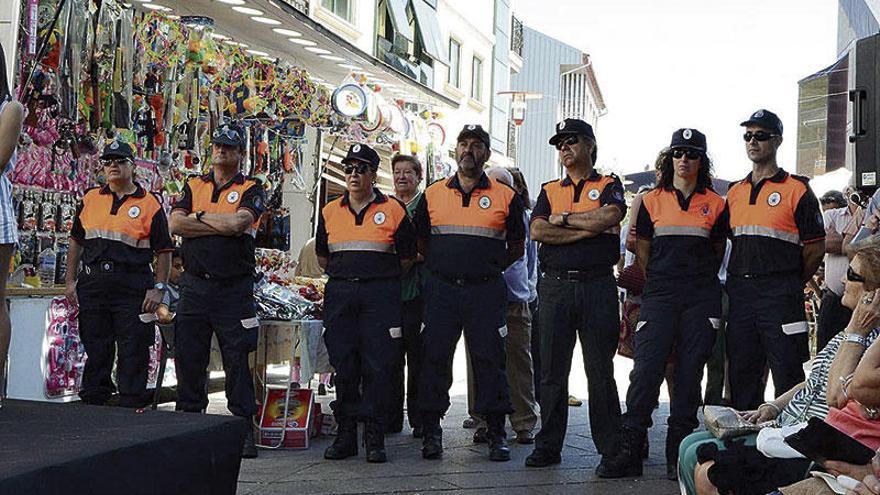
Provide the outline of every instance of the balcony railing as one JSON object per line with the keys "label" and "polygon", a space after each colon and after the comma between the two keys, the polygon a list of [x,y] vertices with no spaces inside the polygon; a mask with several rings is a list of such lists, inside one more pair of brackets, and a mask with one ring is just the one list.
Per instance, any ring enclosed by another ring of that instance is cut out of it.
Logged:
{"label": "balcony railing", "polygon": [[523,25],[521,21],[512,15],[511,20],[512,23],[510,41],[511,39],[511,51],[522,57],[524,41],[523,32]]}
{"label": "balcony railing", "polygon": [[309,6],[310,0],[281,0],[285,3],[289,5],[295,9],[307,15],[309,14]]}

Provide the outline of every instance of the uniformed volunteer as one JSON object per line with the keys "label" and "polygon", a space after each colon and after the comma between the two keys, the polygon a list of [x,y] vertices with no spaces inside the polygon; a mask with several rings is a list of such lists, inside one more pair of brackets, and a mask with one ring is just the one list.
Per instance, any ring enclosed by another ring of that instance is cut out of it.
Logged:
{"label": "uniformed volunteer", "polygon": [[[203,412],[207,406],[207,367],[209,363],[212,334],[216,334],[220,347],[225,375],[225,388],[229,411],[251,423],[256,407],[252,377],[248,365],[248,354],[256,349],[259,324],[253,294],[255,259],[255,237],[260,216],[265,208],[264,192],[260,183],[243,175],[240,169],[245,150],[245,130],[236,123],[221,125],[213,134],[211,172],[188,180],[181,197],[173,206],[170,223],[172,232],[183,237],[182,252],[185,270],[181,280],[181,299],[178,306],[175,346],[178,386],[177,409],[188,412]],[[252,427],[248,427],[241,456],[249,459],[257,456]]]}
{"label": "uniformed volunteer", "polygon": [[666,443],[667,477],[677,479],[676,466],[680,441],[698,426],[697,411],[701,401],[702,370],[712,352],[721,315],[721,286],[717,275],[723,255],[728,227],[728,215],[723,198],[712,190],[711,162],[707,155],[706,137],[697,129],[680,129],[673,134],[669,150],[664,153],[658,186],[644,195],[636,223],[637,244],[636,261],[647,277],[635,339],[634,365],[626,400],[627,410],[622,419],[623,427],[617,453],[599,476],[606,477],[640,476],[642,472],[642,450],[670,355],[675,348],[674,377]]}
{"label": "uniformed volunteer", "polygon": [[395,198],[386,196],[374,186],[380,161],[378,154],[366,144],[352,144],[343,162],[347,190],[343,196],[327,204],[319,217],[315,245],[319,262],[329,276],[325,297],[324,337],[331,364],[336,372],[336,400],[331,404],[338,427],[338,433],[332,445],[323,453],[326,459],[342,459],[357,455],[357,421],[365,422],[364,441],[367,462],[381,463],[387,460],[384,444],[385,425],[391,400],[391,385],[388,379],[395,371],[403,349],[401,322],[401,274],[410,268],[417,254],[415,234],[404,204]]}
{"label": "uniformed volunteer", "polygon": [[[70,237],[71,241],[67,260],[66,295],[71,302],[79,304],[79,322],[81,338],[88,356],[84,371],[80,396],[85,403],[104,405],[117,387],[120,407],[143,407],[149,400],[146,390],[150,346],[154,343],[154,324],[141,321],[140,314],[155,312],[163,298],[170,270],[172,247],[166,216],[159,198],[132,181],[135,167],[132,148],[123,141],[111,141],[100,156],[107,184],[87,190],[77,211]],[[115,355],[118,350],[116,388],[111,378]],[[150,267],[154,254],[158,256],[155,275]],[[80,260],[84,266],[79,270]]]}
{"label": "uniformed volunteer", "polygon": [[612,271],[619,258],[619,226],[626,209],[621,181],[615,176],[600,175],[594,168],[597,155],[597,143],[592,127],[580,119],[566,119],[557,124],[549,143],[557,148],[561,164],[565,167],[566,177],[543,185],[531,217],[531,238],[541,243],[539,259],[542,274],[539,284],[542,377],[540,406],[542,427],[536,438],[536,449],[526,460],[526,466],[540,467],[559,463],[568,421],[568,382],[576,336],[580,338],[588,381],[590,426],[594,444],[603,458],[598,471],[616,450],[617,432],[620,426],[620,407],[613,366],[619,335],[619,321],[616,284]]}
{"label": "uniformed volunteer", "polygon": [[732,406],[739,410],[754,410],[763,402],[764,392],[763,372],[768,363],[778,396],[804,380],[803,363],[809,358],[807,325],[804,304],[804,284],[813,276],[823,258],[825,230],[818,200],[808,185],[808,178],[789,174],[778,166],[776,158],[777,150],[782,142],[783,127],[779,117],[767,110],[758,110],[742,123],[746,131],[743,136],[748,157],[752,162],[752,172],[743,180],[731,185],[727,197],[732,235],[732,248],[726,286],[730,303],[730,312],[727,330],[727,345]]}
{"label": "uniformed volunteer", "polygon": [[491,155],[489,134],[480,125],[466,125],[458,135],[456,149],[457,173],[449,179],[437,181],[427,188],[414,216],[420,251],[426,259],[427,274],[423,289],[425,305],[420,389],[424,431],[422,456],[427,459],[441,458],[443,449],[440,419],[449,408],[449,388],[452,382],[450,361],[463,330],[474,368],[476,397],[475,411],[486,418],[488,429],[489,458],[494,461],[510,460],[504,424],[506,415],[512,412],[506,375],[505,351],[507,292],[502,272],[524,253],[523,204],[514,189],[486,176],[482,167]]}

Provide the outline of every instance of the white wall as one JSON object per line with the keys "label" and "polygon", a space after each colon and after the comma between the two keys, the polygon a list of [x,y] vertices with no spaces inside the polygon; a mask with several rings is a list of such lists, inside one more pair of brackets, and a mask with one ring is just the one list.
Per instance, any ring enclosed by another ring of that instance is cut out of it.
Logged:
{"label": "white wall", "polygon": [[336,16],[331,12],[323,8],[321,0],[311,0],[310,8],[312,18],[347,41],[358,47],[362,51],[370,54],[374,53],[377,0],[350,0],[353,10],[352,21],[348,22]]}
{"label": "white wall", "polygon": [[[10,86],[13,86],[13,71],[15,67],[15,57],[18,32],[18,27],[20,4],[19,0],[0,0],[0,44],[2,44],[6,59],[7,76]],[[14,91],[14,87],[10,87],[10,91]]]}
{"label": "white wall", "polygon": [[294,257],[298,256],[301,247],[312,235],[313,208],[317,201],[314,197],[316,154],[319,144],[317,140],[318,133],[316,129],[311,127],[306,127],[305,138],[302,155],[303,161],[302,176],[306,185],[305,190],[297,190],[293,187],[290,174],[286,174],[282,190],[282,205],[288,208],[290,213],[290,227],[291,231],[290,252]]}

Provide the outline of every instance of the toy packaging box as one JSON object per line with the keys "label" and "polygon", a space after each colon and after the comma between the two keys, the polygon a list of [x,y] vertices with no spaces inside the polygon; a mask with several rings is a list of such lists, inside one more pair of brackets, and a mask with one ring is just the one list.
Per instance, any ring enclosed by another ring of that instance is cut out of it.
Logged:
{"label": "toy packaging box", "polygon": [[[309,389],[291,390],[287,396],[285,388],[271,388],[266,390],[263,403],[258,412],[259,423],[257,443],[266,447],[293,449],[308,449],[310,442],[310,438],[316,436],[319,430],[318,426],[321,422],[320,405],[314,402],[314,392]],[[285,399],[288,404],[288,409],[286,419],[284,415]]]}

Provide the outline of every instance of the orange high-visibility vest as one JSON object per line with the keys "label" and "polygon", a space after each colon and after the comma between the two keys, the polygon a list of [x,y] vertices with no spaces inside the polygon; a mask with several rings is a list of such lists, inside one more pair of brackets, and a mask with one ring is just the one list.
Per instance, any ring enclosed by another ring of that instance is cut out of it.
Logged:
{"label": "orange high-visibility vest", "polygon": [[339,198],[324,206],[322,210],[325,228],[328,236],[328,247],[331,254],[344,251],[366,251],[386,253],[396,253],[394,237],[401,223],[408,216],[405,207],[398,201],[392,198],[387,198],[382,202],[374,202],[368,205],[360,223],[350,208],[348,204],[343,204],[343,198]]}
{"label": "orange high-visibility vest", "polygon": [[490,186],[487,190],[475,188],[470,194],[470,202],[468,207],[463,207],[462,191],[448,186],[448,181],[439,181],[429,186],[425,192],[430,219],[432,235],[462,235],[480,237],[506,242],[506,224],[510,204],[516,194],[514,190],[492,178],[488,178]]}
{"label": "orange high-visibility vest", "polygon": [[727,199],[730,212],[730,225],[734,238],[742,236],[757,236],[777,239],[796,245],[802,245],[799,230],[795,220],[795,212],[801,199],[808,189],[805,183],[789,175],[783,182],[765,181],[759,192],[752,197],[752,185],[746,181],[737,182],[729,188]]}
{"label": "orange high-visibility vest", "polygon": [[88,189],[82,199],[82,210],[79,217],[85,233],[85,240],[99,238],[120,242],[133,248],[144,249],[151,249],[150,241],[151,225],[155,215],[162,207],[157,197],[150,193],[146,193],[141,197],[129,196],[124,203],[115,214],[111,212],[115,195],[111,193],[102,195],[101,188]]}
{"label": "orange high-visibility vest", "polygon": [[[202,211],[215,214],[235,214],[239,209],[241,200],[245,192],[258,183],[253,179],[245,178],[241,184],[234,182],[218,194],[215,201],[214,195],[215,187],[212,181],[200,177],[187,181],[192,193],[192,211]],[[255,238],[260,220],[258,216],[246,233]]]}
{"label": "orange high-visibility vest", "polygon": [[713,227],[726,206],[724,199],[713,191],[708,189],[703,193],[695,192],[691,197],[688,211],[683,211],[680,205],[675,191],[658,188],[646,193],[642,200],[642,207],[646,208],[654,225],[654,236],[689,236],[709,238]]}
{"label": "orange high-visibility vest", "polygon": [[[558,180],[546,183],[543,188],[551,207],[551,214],[561,214],[565,212],[574,213],[582,213],[591,211],[602,207],[600,200],[603,192],[607,186],[615,182],[615,177],[602,175],[595,180],[586,179],[578,201],[575,203],[575,183],[564,187],[563,183],[566,179]],[[619,225],[615,225],[602,233],[619,235],[620,231]]]}

